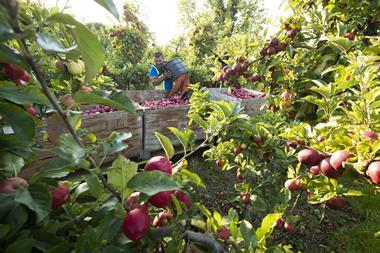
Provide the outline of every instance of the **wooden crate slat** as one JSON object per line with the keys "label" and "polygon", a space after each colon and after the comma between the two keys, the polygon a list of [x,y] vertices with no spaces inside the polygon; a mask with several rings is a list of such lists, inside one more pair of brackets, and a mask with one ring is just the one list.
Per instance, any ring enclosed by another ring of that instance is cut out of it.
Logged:
{"label": "wooden crate slat", "polygon": [[[138,108],[136,116],[125,112],[114,112],[83,116],[82,121],[82,128],[87,128],[90,132],[95,134],[99,140],[108,137],[113,131],[126,132],[132,132],[132,137],[125,142],[130,146],[122,153],[127,157],[136,157],[142,150],[143,146],[142,139],[143,139],[142,132],[143,115],[142,110]],[[43,146],[43,150],[38,150],[36,153],[36,160],[31,164],[24,167],[21,174],[29,176],[33,174],[44,164],[55,158],[55,155],[47,150],[54,148],[55,145],[44,139],[42,132],[35,135],[36,143]],[[115,156],[111,156],[106,159],[109,161],[115,158]],[[100,148],[99,152],[101,155],[102,151]],[[89,141],[84,141],[84,143],[89,143]]]}

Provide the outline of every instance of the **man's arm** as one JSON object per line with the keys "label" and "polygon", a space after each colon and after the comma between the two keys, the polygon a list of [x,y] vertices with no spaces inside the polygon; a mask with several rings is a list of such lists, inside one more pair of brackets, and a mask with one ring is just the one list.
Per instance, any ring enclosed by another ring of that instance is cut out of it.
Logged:
{"label": "man's arm", "polygon": [[150,73],[150,79],[153,85],[155,86],[159,85],[166,79],[171,77],[171,72],[169,71],[164,72],[160,77],[159,74],[155,68],[151,68]]}
{"label": "man's arm", "polygon": [[164,75],[160,75],[162,76],[151,76],[150,79],[153,85],[156,86],[162,83],[166,78],[166,76]]}

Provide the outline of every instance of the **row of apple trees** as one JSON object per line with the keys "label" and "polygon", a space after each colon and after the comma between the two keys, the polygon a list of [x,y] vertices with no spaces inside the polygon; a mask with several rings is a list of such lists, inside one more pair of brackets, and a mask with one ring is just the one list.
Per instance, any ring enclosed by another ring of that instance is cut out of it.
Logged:
{"label": "row of apple trees", "polygon": [[[114,132],[106,138],[101,139],[80,126],[88,113],[80,111],[81,105],[99,105],[96,110],[119,110],[131,114],[135,113],[132,101],[119,90],[112,89],[112,85],[105,90],[97,88],[97,84],[102,77],[99,73],[104,63],[105,53],[97,37],[84,25],[71,16],[56,9],[43,9],[30,5],[29,1],[0,0],[0,64],[1,69],[0,94],[0,157],[0,248],[2,252],[177,252],[184,251],[188,252],[210,251],[217,252],[252,252],[266,249],[266,240],[272,231],[275,222],[282,214],[275,212],[264,217],[257,226],[241,217],[233,209],[224,217],[217,212],[213,212],[197,202],[196,192],[205,185],[187,166],[186,158],[173,165],[170,160],[175,152],[167,138],[157,133],[166,150],[166,157],[152,157],[141,172],[137,165],[120,154],[105,171],[102,166],[108,156],[119,154],[129,146],[125,142],[131,134]],[[239,114],[233,113],[233,108],[228,103],[220,102],[207,109],[209,117],[203,118],[196,113],[192,118],[206,130],[207,138],[202,146],[209,142],[228,125],[240,118]],[[173,132],[180,140],[189,155],[200,147],[194,145],[191,130],[182,131],[172,128]],[[24,167],[36,160],[36,154],[42,151],[51,153],[57,157],[31,173]],[[94,1],[119,18],[113,1]],[[36,144],[38,137],[54,145],[46,151]],[[283,246],[273,246],[280,250]],[[219,127],[216,122],[223,122]]]}
{"label": "row of apple trees", "polygon": [[[231,91],[243,87],[266,92],[268,96],[265,107],[268,112],[260,116],[241,122],[219,136],[219,142],[204,154],[209,158],[216,161],[217,166],[227,170],[234,169],[241,183],[236,185],[237,196],[243,200],[247,195],[265,209],[280,211],[285,213],[283,220],[278,221],[276,227],[282,227],[288,223],[294,224],[290,229],[285,226],[285,230],[292,232],[296,230],[300,219],[291,214],[301,198],[306,198],[308,203],[325,208],[341,210],[361,200],[367,199],[375,210],[379,195],[380,173],[380,75],[380,48],[379,37],[380,21],[372,13],[380,12],[380,4],[375,1],[290,1],[287,6],[293,13],[281,19],[281,29],[253,52],[236,52],[222,71],[215,69],[214,79]],[[375,240],[377,230],[371,234],[370,240]],[[354,207],[364,208],[363,204]]]}

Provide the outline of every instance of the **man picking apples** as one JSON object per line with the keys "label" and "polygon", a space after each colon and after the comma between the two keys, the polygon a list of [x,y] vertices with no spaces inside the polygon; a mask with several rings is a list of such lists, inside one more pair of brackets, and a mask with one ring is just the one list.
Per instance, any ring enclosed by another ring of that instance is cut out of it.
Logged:
{"label": "man picking apples", "polygon": [[178,76],[174,82],[173,86],[172,73],[169,71],[164,71],[164,67],[165,63],[163,54],[160,52],[156,52],[154,55],[154,64],[150,70],[150,77],[151,81],[154,86],[163,86],[164,90],[169,91],[168,97],[171,97],[175,95],[180,94],[184,95],[187,94],[188,88],[190,81],[188,73]]}

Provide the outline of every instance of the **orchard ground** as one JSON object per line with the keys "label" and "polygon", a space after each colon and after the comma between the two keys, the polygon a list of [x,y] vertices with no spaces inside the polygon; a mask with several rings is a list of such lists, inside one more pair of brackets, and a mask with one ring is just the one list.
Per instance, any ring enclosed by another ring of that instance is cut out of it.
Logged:
{"label": "orchard ground", "polygon": [[[352,207],[348,207],[341,211],[327,209],[323,212],[322,205],[312,205],[307,203],[307,194],[305,191],[301,193],[298,206],[293,210],[292,214],[300,216],[302,221],[297,225],[295,232],[289,233],[282,230],[276,230],[270,237],[270,244],[291,244],[294,251],[310,252],[312,253],[333,251],[339,253],[357,252],[370,253],[377,252],[380,247],[380,239],[373,239],[373,234],[380,230],[380,196],[372,195],[358,200],[350,197],[349,202]],[[238,209],[240,214],[243,214],[245,209],[240,199],[236,199],[237,192],[234,187],[237,182],[236,175],[232,170],[226,171],[222,171],[217,167],[213,161],[205,162],[202,156],[202,152],[198,152],[189,159],[189,168],[198,175],[206,185],[206,189],[199,192],[198,198],[199,202],[205,205],[211,210],[216,210],[223,215],[227,215],[230,208]],[[254,204],[249,207],[250,211],[246,213],[250,216],[245,218],[257,226],[260,222],[266,210],[256,210]]]}

